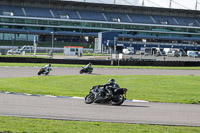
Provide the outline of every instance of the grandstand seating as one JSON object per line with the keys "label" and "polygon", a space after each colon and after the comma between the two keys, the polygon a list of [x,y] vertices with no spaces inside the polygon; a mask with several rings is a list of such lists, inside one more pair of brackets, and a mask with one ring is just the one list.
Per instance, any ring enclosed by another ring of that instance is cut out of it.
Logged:
{"label": "grandstand seating", "polygon": [[152,16],[154,20],[155,20],[157,24],[165,24],[166,21],[167,23],[167,25],[179,25],[174,21],[173,17],[167,16]]}
{"label": "grandstand seating", "polygon": [[[129,22],[130,24],[130,21],[126,15],[127,14],[117,13],[106,13],[108,12],[104,13],[108,20],[108,21],[121,22]],[[118,20],[119,19],[121,20]]]}
{"label": "grandstand seating", "polygon": [[44,8],[37,8],[33,7],[35,8],[29,7],[25,7],[24,10],[25,8],[26,16],[33,17],[43,17],[52,18],[52,16],[50,12],[50,9]]}
{"label": "grandstand seating", "polygon": [[132,22],[137,23],[141,23],[154,24],[153,20],[149,17],[151,16],[145,15],[132,14],[128,14],[129,16],[132,20]]}
{"label": "grandstand seating", "polygon": [[82,19],[87,20],[93,20],[102,21],[106,21],[106,20],[102,14],[101,12],[97,12],[85,11],[79,11],[79,13]]}
{"label": "grandstand seating", "polygon": [[194,18],[178,17],[174,18],[176,19],[179,24],[179,25],[190,26],[198,26],[200,25],[196,23]]}
{"label": "grandstand seating", "polygon": [[5,15],[4,12],[13,12],[14,14],[12,15],[17,16],[24,16],[24,14],[21,7],[15,6],[8,6],[0,5],[0,15]]}
{"label": "grandstand seating", "polygon": [[[58,18],[86,20],[102,21],[119,22],[136,23],[155,24],[172,25],[191,26],[200,26],[200,19],[193,18],[187,17],[176,17],[152,15],[153,16],[147,15],[119,13],[99,12],[92,11],[78,10],[78,11],[70,9],[59,9],[53,8],[55,9],[44,8],[28,7],[10,6],[0,5],[0,15],[6,15],[11,16],[13,15],[9,15],[9,11],[10,13],[12,12],[14,17],[15,16],[21,16],[34,17],[53,18]],[[7,12],[8,14],[4,14]]]}
{"label": "grandstand seating", "polygon": [[62,15],[68,15],[69,17],[69,19],[80,19],[75,10],[70,10],[56,9],[52,9],[52,11],[54,14],[56,18],[61,18]]}

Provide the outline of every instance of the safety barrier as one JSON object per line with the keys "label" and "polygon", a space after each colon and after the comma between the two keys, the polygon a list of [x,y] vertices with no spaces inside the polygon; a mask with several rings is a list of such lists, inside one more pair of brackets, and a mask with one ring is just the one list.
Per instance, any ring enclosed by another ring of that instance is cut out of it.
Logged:
{"label": "safety barrier", "polygon": [[21,63],[49,63],[66,64],[87,64],[90,62],[94,65],[109,65],[118,66],[116,65],[125,66],[200,66],[200,62],[198,61],[164,61],[146,60],[134,60],[130,61],[126,60],[119,60],[121,61],[115,60],[103,60],[85,59],[58,59],[40,58],[39,58],[21,57],[0,57],[0,62],[4,62]]}

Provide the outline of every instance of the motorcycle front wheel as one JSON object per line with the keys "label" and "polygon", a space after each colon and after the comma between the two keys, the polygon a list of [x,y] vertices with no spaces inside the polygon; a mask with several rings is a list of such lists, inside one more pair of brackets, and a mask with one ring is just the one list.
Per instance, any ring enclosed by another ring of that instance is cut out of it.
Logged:
{"label": "motorcycle front wheel", "polygon": [[117,96],[118,98],[117,102],[115,98],[114,102],[112,99],[112,105],[120,106],[125,100],[124,96],[121,94]]}
{"label": "motorcycle front wheel", "polygon": [[42,71],[40,71],[39,70],[38,75],[41,75],[42,73]]}
{"label": "motorcycle front wheel", "polygon": [[83,72],[83,70],[80,70],[80,74],[84,73]]}
{"label": "motorcycle front wheel", "polygon": [[90,104],[94,102],[94,97],[96,96],[92,93],[88,94],[85,98],[85,102],[86,104]]}

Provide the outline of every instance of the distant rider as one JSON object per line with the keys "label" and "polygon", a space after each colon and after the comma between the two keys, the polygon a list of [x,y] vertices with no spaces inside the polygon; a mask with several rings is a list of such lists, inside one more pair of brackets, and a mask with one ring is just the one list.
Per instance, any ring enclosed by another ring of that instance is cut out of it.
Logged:
{"label": "distant rider", "polygon": [[92,64],[93,63],[88,63],[86,67],[84,68],[87,69],[93,69]]}
{"label": "distant rider", "polygon": [[49,72],[51,69],[51,64],[49,64],[44,67],[45,73],[45,74]]}

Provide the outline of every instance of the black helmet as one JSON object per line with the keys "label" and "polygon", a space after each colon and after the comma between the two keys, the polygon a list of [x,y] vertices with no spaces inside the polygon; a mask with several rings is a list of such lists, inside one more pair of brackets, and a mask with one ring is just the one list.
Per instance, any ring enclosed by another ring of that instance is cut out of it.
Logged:
{"label": "black helmet", "polygon": [[51,67],[51,64],[48,64],[49,67]]}
{"label": "black helmet", "polygon": [[108,83],[115,83],[115,80],[113,79],[109,79]]}

